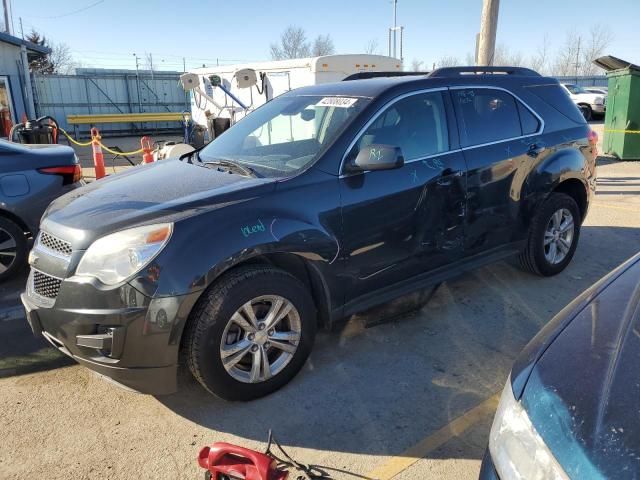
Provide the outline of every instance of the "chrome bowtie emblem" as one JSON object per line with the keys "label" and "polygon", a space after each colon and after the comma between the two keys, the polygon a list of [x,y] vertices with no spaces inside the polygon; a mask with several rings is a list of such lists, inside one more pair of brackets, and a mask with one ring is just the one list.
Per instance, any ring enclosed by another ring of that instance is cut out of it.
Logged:
{"label": "chrome bowtie emblem", "polygon": [[35,250],[31,250],[28,257],[28,263],[33,266],[35,266],[38,262],[40,258],[34,251]]}

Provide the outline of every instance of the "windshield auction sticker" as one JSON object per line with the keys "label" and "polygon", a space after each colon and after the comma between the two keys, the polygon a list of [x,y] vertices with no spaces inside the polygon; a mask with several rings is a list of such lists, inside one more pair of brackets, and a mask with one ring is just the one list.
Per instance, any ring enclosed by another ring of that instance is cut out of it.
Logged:
{"label": "windshield auction sticker", "polygon": [[336,97],[323,97],[315,106],[324,107],[329,107],[348,108],[352,106],[357,102],[358,98]]}

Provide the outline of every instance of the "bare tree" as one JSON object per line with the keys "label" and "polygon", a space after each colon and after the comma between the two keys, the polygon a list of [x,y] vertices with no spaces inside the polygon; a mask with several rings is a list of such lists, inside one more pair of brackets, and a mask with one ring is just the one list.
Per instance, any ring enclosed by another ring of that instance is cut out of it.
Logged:
{"label": "bare tree", "polygon": [[465,64],[468,66],[474,66],[476,63],[475,55],[473,53],[469,52],[468,51],[465,57]]}
{"label": "bare tree", "polygon": [[546,75],[548,70],[549,50],[549,37],[545,34],[542,44],[538,46],[536,52],[532,57],[529,63],[530,67],[535,71],[543,75]]}
{"label": "bare tree", "polygon": [[563,76],[574,75],[579,72],[579,50],[581,47],[582,38],[575,30],[573,30],[566,33],[565,40],[564,42],[556,54],[551,73],[558,76]]}
{"label": "bare tree", "polygon": [[503,44],[498,44],[495,49],[493,65],[502,66],[522,66],[524,63],[523,55],[519,52],[511,52],[507,46]]}
{"label": "bare tree", "polygon": [[50,61],[53,66],[53,72],[59,74],[67,75],[72,74],[76,66],[76,65],[68,45],[63,43],[52,44],[52,52],[49,56]]}
{"label": "bare tree", "polygon": [[439,68],[452,67],[459,66],[460,62],[458,58],[453,56],[444,56],[446,57],[441,57],[437,62],[437,67]]}
{"label": "bare tree", "polygon": [[331,55],[335,53],[335,48],[332,39],[329,34],[324,35],[318,35],[315,39],[312,46],[311,51],[312,56],[316,57],[320,56]]}
{"label": "bare tree", "polygon": [[379,44],[378,40],[374,38],[374,39],[369,40],[365,46],[365,54],[379,54]]}
{"label": "bare tree", "polygon": [[419,60],[415,58],[412,60],[411,67],[411,71],[415,72],[419,72],[423,70],[424,61]]}
{"label": "bare tree", "polygon": [[602,55],[612,42],[614,37],[612,32],[608,27],[598,24],[591,27],[587,37],[585,37],[574,30],[567,33],[563,44],[557,52],[551,73],[555,75],[565,76],[578,75],[593,75],[598,73],[599,69],[592,63],[594,59]]}
{"label": "bare tree", "polygon": [[273,60],[278,60],[310,57],[310,46],[307,40],[305,30],[299,27],[290,24],[281,35],[279,41],[270,45],[271,56]]}
{"label": "bare tree", "polygon": [[610,45],[614,39],[614,35],[609,27],[599,24],[592,26],[589,32],[589,36],[585,41],[582,59],[581,72],[582,75],[594,75],[598,73],[600,69],[592,61],[603,55],[605,51]]}

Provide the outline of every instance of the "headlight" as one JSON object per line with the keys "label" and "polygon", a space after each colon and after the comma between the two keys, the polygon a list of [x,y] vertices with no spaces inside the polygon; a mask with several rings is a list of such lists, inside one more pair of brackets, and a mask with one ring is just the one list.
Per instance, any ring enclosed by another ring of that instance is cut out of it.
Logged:
{"label": "headlight", "polygon": [[105,236],[93,242],[83,256],[75,274],[95,277],[107,285],[113,285],[119,283],[137,273],[149,263],[154,257],[158,255],[167,243],[171,235],[173,228],[172,222],[129,229]]}
{"label": "headlight", "polygon": [[510,377],[503,391],[490,433],[489,447],[494,465],[500,478],[507,479],[521,479],[534,480],[553,479],[557,480],[569,478],[552,454],[532,424],[526,412],[519,402],[515,400],[511,387]]}
{"label": "headlight", "polygon": [[594,101],[594,104],[597,105],[603,105],[604,103],[604,98],[602,97],[596,97]]}

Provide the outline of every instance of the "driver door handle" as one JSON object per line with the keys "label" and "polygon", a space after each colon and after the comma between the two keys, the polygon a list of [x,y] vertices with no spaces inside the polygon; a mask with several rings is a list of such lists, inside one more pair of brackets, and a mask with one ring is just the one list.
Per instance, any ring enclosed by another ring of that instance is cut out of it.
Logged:
{"label": "driver door handle", "polygon": [[437,180],[436,184],[443,186],[447,186],[452,184],[452,177],[462,177],[465,173],[461,170],[455,171],[451,168],[447,168],[442,171],[441,177]]}

